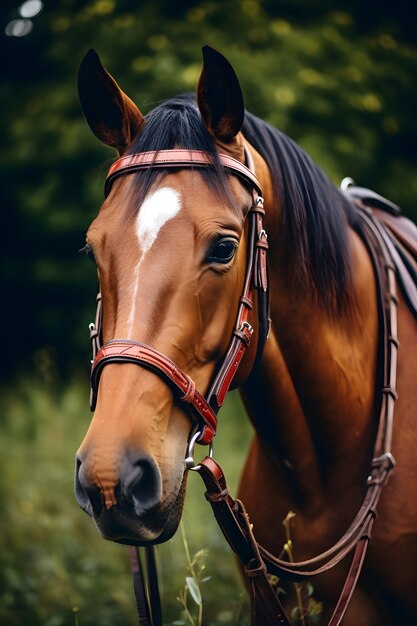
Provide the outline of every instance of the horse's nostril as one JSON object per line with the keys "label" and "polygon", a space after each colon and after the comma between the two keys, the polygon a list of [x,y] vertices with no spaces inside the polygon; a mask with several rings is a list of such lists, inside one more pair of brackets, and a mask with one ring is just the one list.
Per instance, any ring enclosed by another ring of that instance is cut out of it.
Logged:
{"label": "horse's nostril", "polygon": [[92,515],[94,511],[99,511],[102,507],[103,504],[102,497],[98,490],[88,479],[85,472],[85,466],[80,459],[77,458],[76,462],[75,479],[75,492],[76,498],[81,508],[90,515]]}
{"label": "horse's nostril", "polygon": [[122,492],[125,498],[133,503],[137,515],[143,514],[145,511],[150,509],[160,501],[162,489],[160,473],[156,464],[152,459],[145,457],[141,457],[133,461],[126,463],[124,475],[122,483]]}
{"label": "horse's nostril", "polygon": [[[162,482],[159,470],[153,459],[143,454],[139,455],[137,453],[133,456],[129,453],[125,455],[120,468],[120,481],[114,491],[114,496],[123,507],[122,500],[131,507],[133,505],[134,512],[139,516],[151,509],[160,502],[162,491]],[[75,494],[80,507],[90,515],[98,515],[102,513],[104,505],[104,498],[100,487],[91,480],[88,470],[89,462],[77,456],[75,475]]]}

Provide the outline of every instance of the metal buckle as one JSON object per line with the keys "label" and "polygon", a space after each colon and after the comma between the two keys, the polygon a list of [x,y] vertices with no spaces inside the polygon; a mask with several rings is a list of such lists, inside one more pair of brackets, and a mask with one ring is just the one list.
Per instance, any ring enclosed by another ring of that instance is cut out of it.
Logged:
{"label": "metal buckle", "polygon": [[241,326],[239,330],[241,332],[243,332],[246,327],[250,335],[252,335],[254,330],[254,328],[246,321],[244,321]]}
{"label": "metal buckle", "polygon": [[[195,445],[198,441],[201,436],[201,431],[197,430],[190,438],[187,449],[186,457],[184,463],[186,469],[192,471],[199,471],[202,466],[199,464],[195,465],[194,454],[194,449]],[[213,457],[214,449],[213,442],[211,442],[209,446],[209,457],[211,458]]]}

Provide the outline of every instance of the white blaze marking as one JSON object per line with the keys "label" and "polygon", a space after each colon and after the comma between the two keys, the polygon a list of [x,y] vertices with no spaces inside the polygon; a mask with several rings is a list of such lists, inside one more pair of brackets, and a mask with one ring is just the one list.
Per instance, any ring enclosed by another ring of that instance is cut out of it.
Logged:
{"label": "white blaze marking", "polygon": [[146,254],[156,240],[160,230],[166,223],[177,215],[181,208],[181,195],[173,189],[168,187],[159,189],[147,198],[143,203],[140,209],[136,222],[136,232],[142,254],[141,258],[135,269],[134,276],[134,282],[132,290],[131,310],[128,320],[128,339],[132,332],[136,309],[137,293],[138,293],[140,268],[144,259]]}
{"label": "white blaze marking", "polygon": [[165,187],[158,190],[146,199],[140,209],[137,220],[137,233],[139,241],[143,254],[147,252],[156,239],[160,230],[165,223],[177,215],[181,207],[181,197],[173,188]]}

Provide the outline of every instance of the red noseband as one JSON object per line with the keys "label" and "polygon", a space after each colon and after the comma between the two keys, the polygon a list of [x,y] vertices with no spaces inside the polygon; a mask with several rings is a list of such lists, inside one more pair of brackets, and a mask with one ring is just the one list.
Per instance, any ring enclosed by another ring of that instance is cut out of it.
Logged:
{"label": "red noseband", "polygon": [[[216,414],[223,403],[245,353],[250,343],[253,329],[248,322],[248,315],[253,306],[253,288],[258,290],[259,331],[258,336],[258,358],[261,352],[269,330],[267,258],[266,254],[268,246],[266,233],[263,227],[264,211],[260,185],[253,172],[253,161],[248,151],[246,156],[249,167],[226,155],[218,154],[220,162],[228,171],[235,174],[251,188],[253,200],[252,206],[248,213],[249,227],[246,272],[243,291],[240,301],[235,326],[227,352],[210,388],[206,398],[195,388],[195,382],[167,357],[151,347],[138,342],[122,339],[114,339],[101,347],[101,302],[99,297],[95,324],[90,324],[90,336],[93,346],[93,360],[91,376],[91,410],[95,407],[100,376],[104,366],[110,363],[133,363],[152,370],[168,383],[173,391],[175,399],[186,406],[200,433],[197,443],[210,444],[216,432],[217,420]],[[115,178],[146,168],[189,168],[214,166],[212,158],[207,152],[179,149],[154,152],[148,152],[122,157],[113,164],[106,179],[105,194],[107,195]]]}
{"label": "red noseband", "polygon": [[202,395],[196,390],[194,382],[167,357],[154,349],[144,344],[128,340],[112,340],[102,347],[95,358],[91,378],[92,389],[97,390],[101,373],[105,365],[109,363],[133,363],[144,366],[158,374],[170,385],[177,400],[186,403],[194,413],[193,417],[201,426],[201,443],[210,444],[216,432],[217,422],[217,417]]}

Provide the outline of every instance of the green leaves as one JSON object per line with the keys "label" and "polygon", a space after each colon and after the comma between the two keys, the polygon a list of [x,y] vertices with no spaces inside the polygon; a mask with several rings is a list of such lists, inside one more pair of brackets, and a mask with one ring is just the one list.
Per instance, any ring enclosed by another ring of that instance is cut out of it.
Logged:
{"label": "green leaves", "polygon": [[200,590],[198,586],[197,580],[193,577],[189,576],[187,576],[185,580],[186,580],[186,585],[195,603],[200,607],[202,606],[202,598]]}

